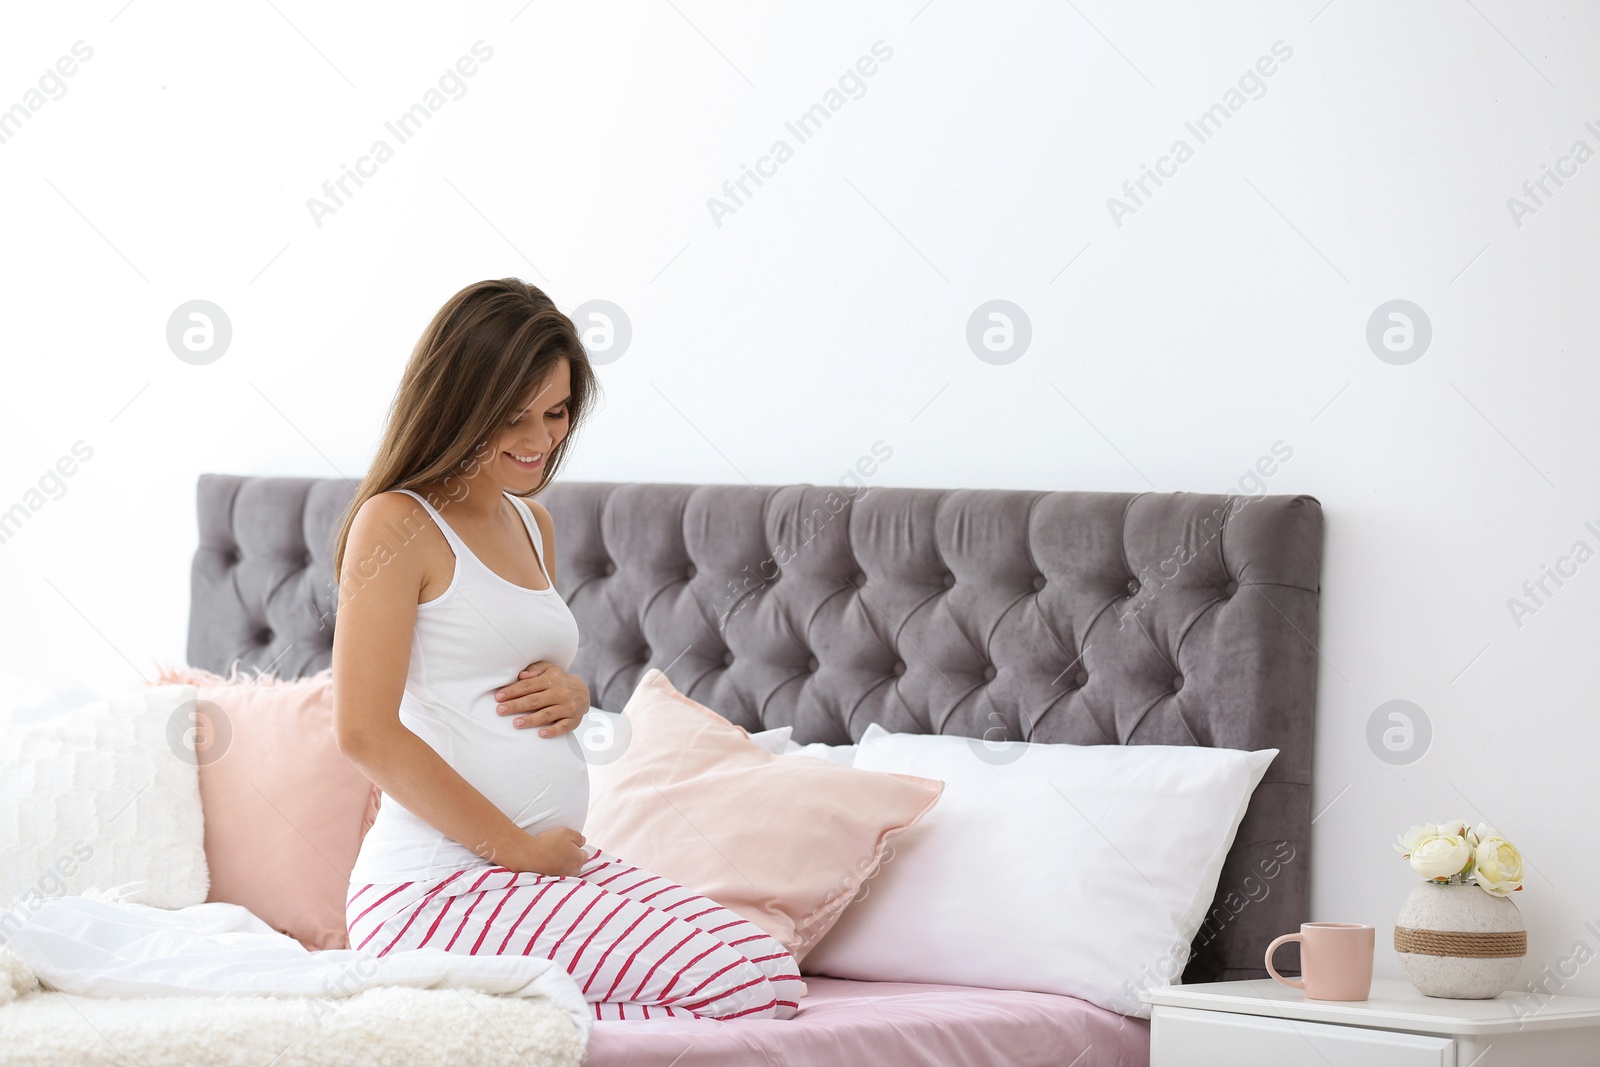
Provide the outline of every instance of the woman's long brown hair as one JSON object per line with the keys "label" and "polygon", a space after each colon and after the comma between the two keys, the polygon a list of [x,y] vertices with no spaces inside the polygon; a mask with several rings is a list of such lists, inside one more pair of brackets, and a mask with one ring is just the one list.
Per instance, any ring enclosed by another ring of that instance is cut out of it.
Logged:
{"label": "woman's long brown hair", "polygon": [[514,277],[473,283],[452,296],[433,317],[411,355],[390,410],[381,443],[342,520],[333,552],[333,576],[338,585],[347,541],[356,513],[367,500],[382,492],[444,484],[447,494],[422,492],[435,507],[454,496],[453,482],[466,491],[459,479],[490,458],[485,452],[525,396],[552,373],[561,358],[570,361],[569,432],[546,459],[540,483],[526,496],[538,493],[553,480],[598,390],[597,380],[572,321],[539,288]]}

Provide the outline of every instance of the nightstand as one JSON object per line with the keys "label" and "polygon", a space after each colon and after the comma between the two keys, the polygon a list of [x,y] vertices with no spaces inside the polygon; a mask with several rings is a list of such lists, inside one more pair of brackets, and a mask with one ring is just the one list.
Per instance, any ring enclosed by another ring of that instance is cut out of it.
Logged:
{"label": "nightstand", "polygon": [[1453,1000],[1425,997],[1403,980],[1374,979],[1369,1000],[1358,1002],[1308,1001],[1301,992],[1265,979],[1148,989],[1141,998],[1152,1006],[1151,1067],[1274,1067],[1300,1064],[1329,1067],[1591,1067],[1600,1063],[1600,1000],[1508,992],[1490,1000]]}

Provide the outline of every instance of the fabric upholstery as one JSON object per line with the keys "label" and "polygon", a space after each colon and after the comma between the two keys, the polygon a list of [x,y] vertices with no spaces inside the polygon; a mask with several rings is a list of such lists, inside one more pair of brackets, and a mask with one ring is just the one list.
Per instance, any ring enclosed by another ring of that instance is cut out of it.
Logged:
{"label": "fabric upholstery", "polygon": [[[1264,976],[1261,959],[1270,939],[1308,919],[1311,749],[1316,676],[1323,513],[1315,497],[874,487],[770,486],[570,482],[553,485],[539,497],[555,518],[558,588],[579,620],[583,639],[572,669],[587,680],[596,706],[619,711],[647,668],[661,667],[679,690],[751,730],[792,724],[795,741],[847,744],[875,721],[891,731],[1087,744],[1186,744],[1281,751],[1257,792],[1222,872],[1215,903],[1184,977],[1188,982]],[[194,560],[189,659],[196,666],[225,672],[235,660],[291,677],[330,665],[334,605],[330,536],[356,487],[351,481],[202,475],[199,484],[200,543]]]}

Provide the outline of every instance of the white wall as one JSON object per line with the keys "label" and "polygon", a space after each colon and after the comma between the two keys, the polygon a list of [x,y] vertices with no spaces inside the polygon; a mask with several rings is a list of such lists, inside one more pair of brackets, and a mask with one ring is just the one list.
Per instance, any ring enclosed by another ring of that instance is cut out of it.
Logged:
{"label": "white wall", "polygon": [[[0,672],[72,674],[115,685],[183,656],[195,476],[202,471],[354,477],[365,467],[408,350],[437,305],[467,281],[516,274],[545,286],[564,308],[607,298],[632,318],[632,347],[601,371],[607,401],[568,468],[572,478],[829,483],[881,438],[893,448],[881,484],[1095,490],[1225,491],[1280,439],[1294,450],[1269,489],[1317,496],[1326,510],[1314,855],[1315,917],[1389,924],[1414,880],[1388,845],[1406,824],[1458,815],[1498,823],[1534,865],[1519,902],[1531,928],[1528,976],[1600,941],[1600,851],[1587,836],[1596,805],[1592,646],[1600,616],[1600,564],[1587,564],[1518,627],[1506,601],[1580,539],[1600,549],[1594,420],[1600,161],[1590,161],[1518,226],[1506,201],[1580,140],[1600,151],[1600,9],[1579,2],[1027,3],[791,4],[783,14],[712,2],[325,6],[106,0],[9,12],[0,44],[0,107],[9,107],[81,39],[94,53],[0,148],[6,341],[0,510],[17,502],[80,439],[94,453],[0,550]],[[717,225],[706,201],[757,158],[879,40],[893,55],[751,198]],[[220,304],[233,324],[232,346],[209,366],[182,363],[165,344],[168,315],[197,297]],[[969,314],[994,297],[1016,302],[1032,321],[1032,346],[1007,366],[978,360],[964,339]],[[1433,723],[1431,749],[1409,766],[1381,762],[1365,739],[1370,714],[1390,699],[1414,700]],[[1373,309],[1397,297],[1425,308],[1435,335],[1421,360],[1380,362],[1364,339]],[[383,129],[481,39],[493,55],[406,145]],[[1281,40],[1293,53],[1204,145],[1184,129]],[[383,136],[396,154],[319,228],[306,201]],[[1106,201],[1183,137],[1196,151],[1136,212],[1114,223]],[[1567,990],[1600,996],[1600,966],[1568,966]],[[1380,938],[1380,971],[1399,973]]]}

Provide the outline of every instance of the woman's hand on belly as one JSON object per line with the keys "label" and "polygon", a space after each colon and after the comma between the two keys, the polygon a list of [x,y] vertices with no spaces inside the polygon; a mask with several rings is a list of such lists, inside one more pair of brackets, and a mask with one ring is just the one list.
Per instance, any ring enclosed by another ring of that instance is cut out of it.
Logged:
{"label": "woman's hand on belly", "polygon": [[541,737],[555,737],[575,730],[590,707],[590,693],[582,678],[546,661],[537,661],[521,672],[516,680],[495,692],[496,714],[519,716],[513,720],[515,727],[525,729],[539,727]]}
{"label": "woman's hand on belly", "polygon": [[589,857],[583,846],[586,840],[581,833],[566,827],[557,827],[535,835],[527,835],[511,855],[492,857],[493,861],[513,871],[534,873],[556,877],[576,877]]}

